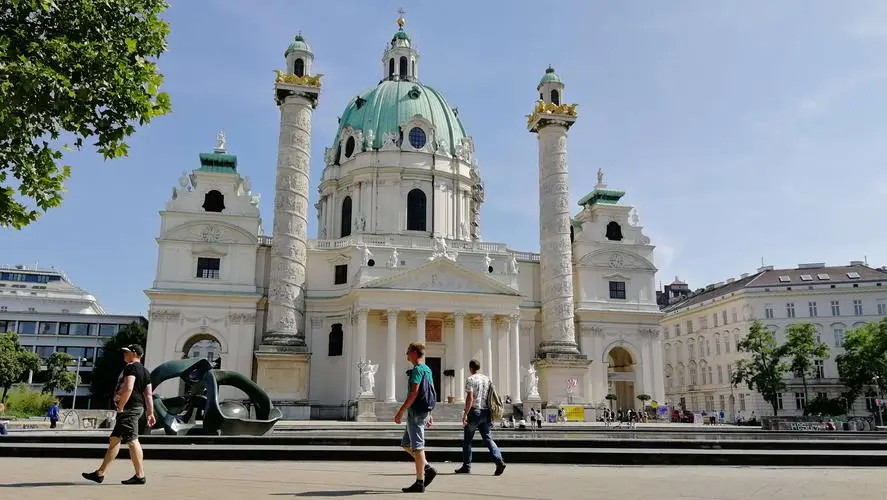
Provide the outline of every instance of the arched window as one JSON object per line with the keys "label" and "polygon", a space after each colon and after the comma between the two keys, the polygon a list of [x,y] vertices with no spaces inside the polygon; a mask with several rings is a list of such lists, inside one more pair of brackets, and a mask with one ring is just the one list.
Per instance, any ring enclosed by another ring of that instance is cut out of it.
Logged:
{"label": "arched window", "polygon": [[606,239],[613,241],[621,241],[623,238],[621,227],[617,222],[612,221],[607,224],[606,229]]}
{"label": "arched window", "polygon": [[559,105],[560,103],[560,97],[559,92],[556,88],[551,91],[551,102],[554,104]]}
{"label": "arched window", "polygon": [[345,153],[346,158],[350,158],[353,154],[355,149],[356,142],[353,136],[350,136],[346,142]]}
{"label": "arched window", "polygon": [[408,75],[408,60],[406,56],[401,56],[399,64],[400,75],[401,79],[405,79]]}
{"label": "arched window", "polygon": [[416,74],[415,61],[414,59],[412,62],[411,60],[411,74],[415,77]]}
{"label": "arched window", "polygon": [[345,237],[350,236],[351,232],[352,206],[352,201],[350,197],[346,196],[342,202],[341,219],[341,230],[340,237]]}
{"label": "arched window", "polygon": [[416,231],[426,231],[426,194],[420,189],[416,188],[409,192],[407,198],[407,230]]}
{"label": "arched window", "polygon": [[341,322],[332,325],[329,335],[328,346],[328,357],[343,356],[343,351],[344,335]]}
{"label": "arched window", "polygon": [[215,212],[220,213],[225,209],[224,200],[224,195],[216,190],[211,190],[206,193],[204,202],[202,208],[207,212]]}
{"label": "arched window", "polygon": [[570,227],[570,242],[573,243],[574,241],[574,229],[572,225]]}
{"label": "arched window", "polygon": [[338,164],[337,165],[340,163],[341,155],[341,145],[340,143],[337,147],[336,151],[334,164]]}
{"label": "arched window", "polygon": [[294,74],[299,77],[305,76],[304,75],[304,63],[303,59],[299,58],[297,58],[294,63]]}
{"label": "arched window", "polygon": [[391,78],[395,75],[395,62],[393,58],[391,58],[390,60],[389,58],[388,73],[388,77]]}

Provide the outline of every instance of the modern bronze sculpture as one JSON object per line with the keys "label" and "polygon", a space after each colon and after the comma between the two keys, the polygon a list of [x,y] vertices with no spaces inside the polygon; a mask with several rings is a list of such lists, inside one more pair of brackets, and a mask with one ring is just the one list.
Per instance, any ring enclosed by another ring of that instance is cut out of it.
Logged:
{"label": "modern bronze sculpture", "polygon": [[[153,399],[157,421],[154,428],[162,428],[169,435],[191,435],[196,434],[219,435],[264,435],[270,432],[277,421],[282,418],[281,411],[273,406],[267,393],[251,380],[240,373],[213,368],[208,360],[191,358],[166,362],[160,365],[151,372],[151,384],[156,387],[166,380],[179,378],[189,386],[185,396],[162,399],[156,395]],[[250,410],[240,403],[232,401],[220,401],[219,386],[232,386],[242,391],[248,396],[256,418],[250,418]]]}

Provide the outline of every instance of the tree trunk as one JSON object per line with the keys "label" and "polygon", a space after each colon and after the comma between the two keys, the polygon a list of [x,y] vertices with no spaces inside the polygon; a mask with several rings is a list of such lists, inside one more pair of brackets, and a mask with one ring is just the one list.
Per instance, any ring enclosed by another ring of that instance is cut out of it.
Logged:
{"label": "tree trunk", "polygon": [[802,378],[803,389],[804,393],[804,404],[803,413],[806,417],[807,413],[807,405],[809,404],[808,387],[806,374],[802,374],[801,378]]}
{"label": "tree trunk", "polygon": [[0,397],[0,402],[1,402],[5,403],[7,398],[9,387],[10,386],[4,386],[3,389],[2,397]]}
{"label": "tree trunk", "polygon": [[771,404],[773,409],[774,415],[774,417],[779,415],[778,414],[778,402],[777,393],[773,392],[771,396],[772,396],[772,400]]}

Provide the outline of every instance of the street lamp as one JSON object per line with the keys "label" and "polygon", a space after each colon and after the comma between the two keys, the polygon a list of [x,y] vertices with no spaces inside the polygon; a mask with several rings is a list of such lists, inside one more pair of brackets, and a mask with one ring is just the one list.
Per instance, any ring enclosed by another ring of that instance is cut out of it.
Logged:
{"label": "street lamp", "polygon": [[82,362],[87,362],[89,359],[82,357],[77,357],[77,364],[75,378],[75,385],[73,394],[72,405],[72,409],[75,409],[76,407],[77,392],[79,387],[79,380],[80,382],[79,375],[80,371]]}

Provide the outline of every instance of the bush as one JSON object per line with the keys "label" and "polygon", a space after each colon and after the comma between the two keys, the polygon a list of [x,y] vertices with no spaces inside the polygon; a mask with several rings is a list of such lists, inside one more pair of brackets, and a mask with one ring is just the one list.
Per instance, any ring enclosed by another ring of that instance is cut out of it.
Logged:
{"label": "bush", "polygon": [[9,391],[6,406],[5,416],[15,416],[24,418],[34,416],[40,417],[46,415],[51,405],[57,399],[51,394],[44,393],[37,391],[33,391],[24,385],[20,385]]}

